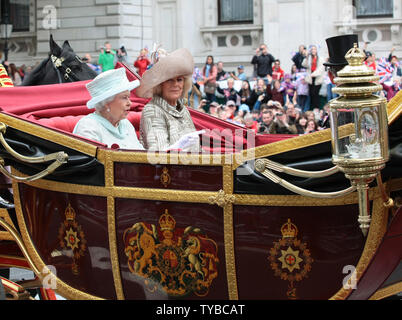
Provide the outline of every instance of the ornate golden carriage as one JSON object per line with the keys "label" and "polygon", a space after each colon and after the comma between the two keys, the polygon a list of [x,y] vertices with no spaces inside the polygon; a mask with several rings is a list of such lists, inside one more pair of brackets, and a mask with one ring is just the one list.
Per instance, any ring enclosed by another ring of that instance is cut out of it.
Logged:
{"label": "ornate golden carriage", "polygon": [[[86,111],[84,82],[63,85],[5,89],[0,92],[2,99],[0,116],[2,171],[12,178],[12,188],[15,208],[0,209],[1,267],[16,266],[30,268],[42,282],[50,283],[56,292],[69,299],[189,299],[193,300],[282,299],[381,299],[402,291],[401,279],[396,277],[401,258],[402,218],[397,200],[402,189],[401,166],[399,155],[402,94],[398,94],[387,106],[390,137],[391,158],[377,181],[370,184],[368,195],[371,206],[371,222],[368,235],[364,237],[359,225],[359,197],[342,172],[332,166],[331,131],[327,130],[301,136],[252,136],[247,130],[191,110],[197,129],[206,129],[209,133],[206,139],[215,147],[217,138],[220,153],[213,147],[199,154],[151,153],[130,150],[114,150],[71,134],[74,124]],[[134,105],[129,117],[138,131],[138,121],[144,102],[133,97]],[[216,137],[216,126],[227,130],[224,136]],[[383,204],[390,197],[395,199],[394,207]],[[59,97],[64,91],[64,100]]]}

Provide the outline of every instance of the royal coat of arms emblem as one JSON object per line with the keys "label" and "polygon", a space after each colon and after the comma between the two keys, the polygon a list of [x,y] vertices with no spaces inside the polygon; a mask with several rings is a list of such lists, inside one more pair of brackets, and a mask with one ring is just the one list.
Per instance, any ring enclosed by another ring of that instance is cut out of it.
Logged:
{"label": "royal coat of arms emblem", "polygon": [[208,294],[213,281],[218,275],[217,266],[219,262],[217,255],[218,248],[216,243],[202,232],[199,228],[189,226],[185,228],[177,228],[175,218],[167,210],[159,218],[159,226],[142,222],[137,223],[125,231],[123,237],[129,270],[134,274],[143,278],[147,289],[151,292],[160,289],[166,292],[169,296],[180,297],[193,293],[198,296],[204,296]]}
{"label": "royal coat of arms emblem", "polygon": [[79,267],[78,263],[79,259],[83,256],[87,248],[87,242],[82,227],[77,223],[76,218],[76,212],[69,203],[65,211],[65,219],[59,228],[58,236],[60,247],[63,249],[72,251],[72,257],[73,261],[72,266],[72,271],[74,275],[79,275]]}
{"label": "royal coat of arms emblem", "polygon": [[289,284],[287,292],[287,297],[290,299],[298,299],[294,283],[298,282],[307,277],[308,274],[311,270],[311,266],[313,262],[310,252],[306,244],[297,239],[298,229],[295,224],[294,225],[289,218],[288,221],[281,227],[282,239],[274,243],[274,245],[270,250],[268,258],[271,267],[274,271],[275,276],[280,277],[282,280],[289,281]]}

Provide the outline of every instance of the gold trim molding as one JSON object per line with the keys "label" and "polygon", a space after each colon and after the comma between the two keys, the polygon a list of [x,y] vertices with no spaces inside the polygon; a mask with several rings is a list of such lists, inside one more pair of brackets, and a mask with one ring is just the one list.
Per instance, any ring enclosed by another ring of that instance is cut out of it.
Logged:
{"label": "gold trim molding", "polygon": [[[51,181],[42,179],[37,181],[30,182],[25,184],[41,189],[59,192],[67,192],[73,194],[91,195],[96,196],[106,197],[110,196],[115,197],[121,197],[130,199],[153,200],[176,202],[178,201],[198,203],[210,203],[210,198],[216,196],[218,191],[214,192],[208,191],[193,191],[177,190],[155,189],[141,188],[119,187],[106,187],[88,186]],[[234,205],[276,206],[331,206],[353,204],[357,203],[357,196],[355,192],[344,197],[331,199],[317,199],[296,195],[253,195],[237,194],[233,193],[233,174],[229,166],[224,166],[224,175],[223,189],[226,195],[235,195]],[[398,189],[401,179],[397,179],[386,182],[391,186],[390,191]],[[375,187],[369,191],[371,200],[380,195]],[[21,175],[23,174],[14,169],[11,170],[17,174]]]}
{"label": "gold trim molding", "polygon": [[[19,192],[18,183],[13,181],[14,200],[18,222],[20,228],[22,240],[27,252],[27,256],[23,255],[32,261],[33,269],[35,273],[42,282],[43,276],[39,270],[43,270],[46,266],[37,251],[31,239],[23,216],[22,205],[20,201],[20,197]],[[55,276],[56,282],[56,287],[55,291],[67,299],[86,300],[103,300],[102,298],[88,294],[70,286]]]}
{"label": "gold trim molding", "polygon": [[118,258],[117,242],[116,235],[116,231],[115,208],[115,202],[113,197],[108,197],[107,200],[108,233],[109,237],[110,259],[111,260],[112,270],[117,299],[120,300],[124,300],[124,296],[122,283],[120,270],[120,266]]}
{"label": "gold trim molding", "polygon": [[399,91],[395,97],[390,101],[389,101],[387,105],[388,122],[389,126],[391,124],[401,115],[402,111],[402,91]]}
{"label": "gold trim molding", "polygon": [[225,208],[227,205],[232,204],[235,202],[236,197],[232,194],[224,194],[226,193],[222,190],[221,190],[214,196],[209,197],[209,203],[212,205],[217,205],[223,208]]}
{"label": "gold trim molding", "polygon": [[8,126],[22,131],[37,137],[51,141],[54,143],[65,146],[83,153],[94,157],[96,156],[97,146],[91,144],[83,141],[77,138],[74,138],[66,134],[60,133],[56,131],[25,120],[18,119],[0,112],[0,122],[4,122]]}
{"label": "gold trim molding", "polygon": [[226,164],[223,168],[223,193],[229,198],[226,204],[223,208],[224,239],[225,253],[226,271],[227,279],[229,300],[238,300],[238,290],[236,269],[235,250],[234,230],[233,217],[233,204],[236,200],[235,195],[233,195],[234,188],[233,183],[233,171],[232,166]]}
{"label": "gold trim molding", "polygon": [[399,282],[394,284],[378,290],[368,299],[371,300],[379,300],[387,298],[393,295],[395,295],[401,292],[402,292],[402,282]]}
{"label": "gold trim molding", "polygon": [[232,165],[232,155],[218,154],[198,154],[166,153],[140,152],[120,150],[121,151],[115,151],[108,149],[98,149],[98,159],[101,163],[105,164],[106,161],[129,163],[133,163],[167,165],[178,165],[201,166],[215,166]]}
{"label": "gold trim molding", "polygon": [[[9,215],[7,210],[2,208],[1,210],[0,208],[0,218],[3,218],[6,223],[7,223],[14,228],[16,228],[15,227]],[[9,240],[13,241],[14,239],[12,235],[7,231],[0,231],[0,241],[3,240]]]}
{"label": "gold trim molding", "polygon": [[234,237],[233,214],[233,204],[229,204],[224,207],[224,240],[225,252],[226,270],[228,289],[229,300],[239,300],[238,291],[236,269],[235,254],[234,247],[235,249]]}
{"label": "gold trim molding", "polygon": [[[356,279],[358,282],[365,270],[368,266],[371,260],[382,240],[386,231],[388,219],[388,208],[384,207],[383,204],[382,197],[378,197],[373,201],[371,225],[369,231],[365,245],[361,256],[355,270],[356,274]],[[351,293],[353,289],[346,289],[342,288],[329,299],[331,300],[345,300]]]}

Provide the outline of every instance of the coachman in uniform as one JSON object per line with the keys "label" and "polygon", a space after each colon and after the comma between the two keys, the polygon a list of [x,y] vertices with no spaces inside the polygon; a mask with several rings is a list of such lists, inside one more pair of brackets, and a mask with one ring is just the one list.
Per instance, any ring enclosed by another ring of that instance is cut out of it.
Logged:
{"label": "coachman in uniform", "polygon": [[12,81],[8,75],[6,70],[2,64],[0,64],[0,87],[12,87],[14,86]]}

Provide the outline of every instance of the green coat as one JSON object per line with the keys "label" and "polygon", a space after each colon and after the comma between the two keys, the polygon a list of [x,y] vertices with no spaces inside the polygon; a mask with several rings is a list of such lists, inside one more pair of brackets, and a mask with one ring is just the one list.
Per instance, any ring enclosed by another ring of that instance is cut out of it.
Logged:
{"label": "green coat", "polygon": [[116,52],[113,50],[112,49],[110,53],[105,52],[101,53],[99,57],[98,64],[101,65],[103,73],[105,71],[114,69],[114,63],[116,55]]}

